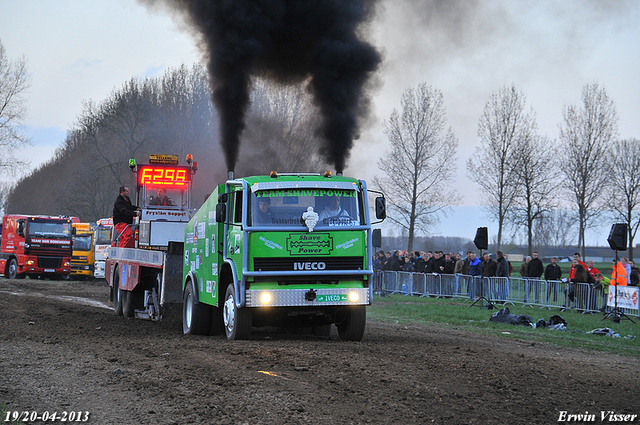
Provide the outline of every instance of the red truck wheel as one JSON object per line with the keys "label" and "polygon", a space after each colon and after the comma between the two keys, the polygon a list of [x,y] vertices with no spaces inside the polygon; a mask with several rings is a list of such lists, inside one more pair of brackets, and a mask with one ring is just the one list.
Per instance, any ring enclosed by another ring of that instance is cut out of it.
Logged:
{"label": "red truck wheel", "polygon": [[119,289],[119,279],[118,270],[116,269],[113,276],[112,283],[111,291],[112,295],[111,297],[113,302],[114,308],[114,313],[119,316],[123,316],[123,299],[124,291]]}
{"label": "red truck wheel", "polygon": [[14,258],[10,260],[8,268],[7,277],[10,279],[16,279],[17,277],[17,273],[18,267],[17,262],[15,258]]}

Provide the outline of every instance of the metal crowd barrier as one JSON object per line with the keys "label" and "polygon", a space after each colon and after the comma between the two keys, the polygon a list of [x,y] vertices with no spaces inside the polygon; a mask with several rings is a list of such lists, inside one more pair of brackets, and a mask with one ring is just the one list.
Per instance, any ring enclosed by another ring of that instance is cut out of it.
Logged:
{"label": "metal crowd barrier", "polygon": [[[512,277],[483,277],[458,274],[431,274],[385,270],[376,272],[373,277],[374,293],[378,295],[399,294],[426,297],[462,298],[473,301],[482,296],[497,304],[520,304],[531,307],[569,309],[584,313],[597,313],[609,310],[604,290],[585,283],[575,283],[559,281],[547,281],[536,278]],[[625,314],[640,317],[640,309],[623,309]]]}

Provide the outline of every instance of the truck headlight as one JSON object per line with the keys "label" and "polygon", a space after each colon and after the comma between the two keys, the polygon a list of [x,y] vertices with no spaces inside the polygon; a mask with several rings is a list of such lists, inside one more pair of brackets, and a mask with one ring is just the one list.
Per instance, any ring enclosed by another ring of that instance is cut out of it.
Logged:
{"label": "truck headlight", "polygon": [[29,265],[30,266],[35,264],[35,261],[33,260],[28,260],[27,262],[26,260],[26,265]]}
{"label": "truck headlight", "polygon": [[348,296],[349,301],[352,302],[357,302],[359,299],[359,294],[356,292],[350,292]]}
{"label": "truck headlight", "polygon": [[261,294],[260,299],[261,303],[265,305],[267,305],[271,303],[272,299],[271,293],[265,292]]}

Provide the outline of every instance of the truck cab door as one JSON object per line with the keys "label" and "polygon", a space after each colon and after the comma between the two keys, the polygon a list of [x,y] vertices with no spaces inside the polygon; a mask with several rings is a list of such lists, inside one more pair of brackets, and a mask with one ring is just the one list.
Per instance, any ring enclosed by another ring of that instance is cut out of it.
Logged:
{"label": "truck cab door", "polygon": [[242,190],[229,193],[229,209],[228,214],[229,224],[229,232],[227,252],[227,256],[234,261],[239,277],[242,270],[243,230],[242,225],[243,203],[242,195],[244,194]]}

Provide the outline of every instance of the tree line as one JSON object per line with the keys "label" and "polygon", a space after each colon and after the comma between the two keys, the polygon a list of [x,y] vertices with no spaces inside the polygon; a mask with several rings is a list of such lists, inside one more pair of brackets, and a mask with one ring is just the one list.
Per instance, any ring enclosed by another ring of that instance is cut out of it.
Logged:
{"label": "tree line", "polygon": [[[51,159],[23,178],[5,194],[5,211],[12,212],[77,216],[85,222],[111,216],[114,202],[120,186],[135,186],[135,179],[128,166],[128,160],[133,157],[137,163],[147,163],[149,154],[154,153],[178,155],[182,163],[189,152],[200,165],[194,179],[192,194],[192,207],[199,207],[216,184],[225,181],[227,173],[222,151],[218,143],[218,117],[211,103],[206,73],[199,64],[191,68],[183,67],[169,70],[158,78],[133,78],[100,102],[85,101],[75,124]],[[317,146],[316,115],[304,87],[282,87],[268,84],[258,78],[253,82],[252,105],[247,118],[248,130],[243,136],[243,151],[236,175],[265,174],[272,170],[319,171],[327,167],[310,146]]]}
{"label": "tree line", "polygon": [[[527,108],[525,95],[514,87],[504,87],[492,94],[486,103],[478,122],[479,143],[466,164],[467,177],[478,186],[483,208],[498,225],[496,249],[500,249],[505,240],[525,235],[530,255],[536,246],[567,246],[573,244],[576,237],[583,256],[585,251],[585,232],[606,218],[628,224],[631,258],[634,238],[640,225],[640,142],[636,139],[618,140],[618,119],[615,105],[604,89],[596,84],[586,84],[582,91],[582,104],[563,107],[558,140],[538,134],[535,110]],[[459,203],[460,199],[452,190],[449,181],[456,172],[455,165],[458,141],[451,128],[446,128],[446,112],[441,91],[423,83],[408,90],[401,97],[401,111],[394,110],[383,126],[391,147],[379,160],[378,165],[383,174],[373,179],[376,187],[385,194],[389,207],[389,217],[408,238],[407,251],[413,251],[416,229],[427,231],[450,206]]]}

